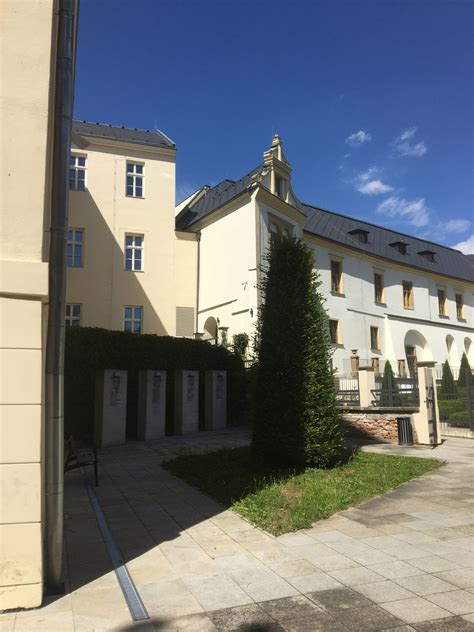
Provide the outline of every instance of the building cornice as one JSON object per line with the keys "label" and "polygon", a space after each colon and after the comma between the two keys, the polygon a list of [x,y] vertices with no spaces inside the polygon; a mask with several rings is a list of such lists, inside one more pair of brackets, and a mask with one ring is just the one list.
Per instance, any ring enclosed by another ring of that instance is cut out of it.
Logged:
{"label": "building cornice", "polygon": [[436,281],[440,280],[446,282],[448,279],[451,284],[455,279],[457,286],[465,290],[474,291],[474,284],[464,280],[442,273],[434,273],[423,268],[408,264],[402,264],[381,256],[365,253],[355,248],[350,247],[334,240],[317,236],[303,229],[303,239],[309,242],[326,247],[330,246],[346,254],[372,263],[376,266],[408,272],[412,274],[419,274]]}

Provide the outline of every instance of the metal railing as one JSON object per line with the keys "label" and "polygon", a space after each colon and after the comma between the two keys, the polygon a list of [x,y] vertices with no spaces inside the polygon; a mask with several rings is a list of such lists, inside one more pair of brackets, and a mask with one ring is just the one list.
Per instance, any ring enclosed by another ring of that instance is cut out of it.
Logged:
{"label": "metal railing", "polygon": [[337,404],[341,406],[360,406],[360,398],[358,374],[353,372],[352,374],[339,376],[338,374],[334,377],[336,396]]}
{"label": "metal railing", "polygon": [[389,373],[376,379],[376,388],[371,390],[372,396],[372,404],[377,407],[406,407],[419,406],[420,402],[418,384],[416,378],[398,377],[392,377]]}

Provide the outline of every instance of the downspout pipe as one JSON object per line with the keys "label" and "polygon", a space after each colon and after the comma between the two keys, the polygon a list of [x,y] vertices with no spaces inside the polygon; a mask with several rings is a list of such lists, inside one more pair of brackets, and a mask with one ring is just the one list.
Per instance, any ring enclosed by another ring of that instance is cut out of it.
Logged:
{"label": "downspout pipe", "polygon": [[72,120],[73,114],[76,9],[76,0],[58,0],[57,54],[55,84],[52,174],[49,262],[49,306],[45,360],[45,534],[44,580],[47,592],[56,594],[64,591],[63,574],[63,492],[64,420],[63,413],[64,391],[63,385],[65,338],[66,268],[66,233],[68,225],[68,201],[69,193],[68,178]]}

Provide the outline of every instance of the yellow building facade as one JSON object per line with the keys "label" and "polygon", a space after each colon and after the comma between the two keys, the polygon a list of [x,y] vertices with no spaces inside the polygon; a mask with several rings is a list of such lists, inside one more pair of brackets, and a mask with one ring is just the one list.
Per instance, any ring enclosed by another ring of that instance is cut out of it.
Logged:
{"label": "yellow building facade", "polygon": [[[70,33],[74,27],[75,3],[43,0],[39,2],[4,1],[1,6],[2,20],[0,30],[1,69],[0,130],[2,139],[0,157],[0,206],[1,220],[0,243],[0,609],[39,606],[42,600],[44,579],[45,498],[44,490],[45,452],[45,357],[49,291],[48,285],[51,205],[53,169],[53,146],[58,29],[66,20],[59,13],[68,3],[66,22]],[[69,38],[70,52],[75,43]]]}

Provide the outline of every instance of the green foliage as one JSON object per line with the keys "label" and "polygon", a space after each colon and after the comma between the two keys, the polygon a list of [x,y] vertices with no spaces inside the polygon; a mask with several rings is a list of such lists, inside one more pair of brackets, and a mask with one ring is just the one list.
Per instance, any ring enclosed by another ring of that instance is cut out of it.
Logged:
{"label": "green foliage", "polygon": [[202,455],[183,456],[164,464],[165,468],[243,516],[256,525],[276,535],[298,529],[309,528],[314,522],[328,517],[336,512],[393,488],[413,478],[440,467],[443,463],[439,460],[366,453],[357,453],[343,465],[332,469],[279,469],[257,467],[250,448],[239,448]]}
{"label": "green foliage", "polygon": [[[472,376],[472,369],[469,364],[467,356],[465,352],[463,352],[457,384],[458,387],[466,387],[467,383],[467,377],[466,372],[470,372]],[[472,377],[471,378],[472,383]]]}
{"label": "green foliage", "polygon": [[263,301],[259,313],[256,340],[257,359],[254,410],[254,426],[253,443],[254,453],[259,462],[284,466],[299,466],[308,465],[322,467],[332,466],[339,461],[343,437],[341,418],[337,409],[332,370],[330,366],[331,351],[327,316],[323,307],[323,299],[318,290],[319,283],[313,269],[313,255],[311,250],[298,239],[275,236],[270,247],[261,287]]}
{"label": "green foliage", "polygon": [[385,363],[379,403],[380,406],[395,406],[400,405],[400,395],[391,364],[388,359]]}
{"label": "green foliage", "polygon": [[234,352],[240,356],[244,360],[246,357],[247,350],[249,342],[249,337],[247,333],[238,333],[233,336],[233,346]]}
{"label": "green foliage", "polygon": [[457,393],[457,389],[456,384],[448,361],[447,359],[443,365],[441,385],[440,388],[440,392],[443,394],[453,394]]}
{"label": "green foliage", "polygon": [[128,373],[127,416],[127,433],[130,438],[135,437],[138,396],[138,371],[142,369],[158,369],[167,371],[167,430],[172,429],[174,374],[175,369],[200,370],[200,407],[204,405],[204,370],[219,369],[228,370],[228,417],[241,415],[246,395],[246,378],[242,360],[221,346],[211,345],[204,341],[145,334],[141,335],[118,331],[111,331],[99,328],[67,327],[66,332],[65,377],[65,434],[88,439],[92,436],[92,428],[94,413],[94,388],[96,371],[102,369],[126,369]]}

